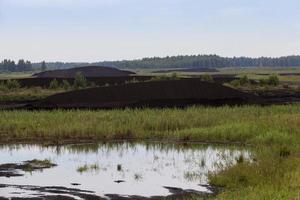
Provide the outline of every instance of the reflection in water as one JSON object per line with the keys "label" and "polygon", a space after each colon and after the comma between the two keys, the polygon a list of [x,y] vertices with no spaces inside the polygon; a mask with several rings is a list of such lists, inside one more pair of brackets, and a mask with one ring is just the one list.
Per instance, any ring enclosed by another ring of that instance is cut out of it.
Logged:
{"label": "reflection in water", "polygon": [[[144,143],[98,143],[94,144],[85,144],[43,147],[38,145],[13,145],[0,147],[0,164],[9,163],[18,163],[26,160],[39,159],[49,159],[59,166],[39,173],[25,173],[24,177],[9,178],[0,177],[1,184],[26,185],[49,186],[60,186],[76,188],[83,190],[95,191],[97,195],[104,196],[105,194],[136,195],[145,196],[168,195],[169,191],[164,186],[176,187],[184,189],[191,189],[199,191],[209,191],[201,185],[207,184],[207,176],[209,172],[216,172],[222,168],[228,166],[233,165],[242,158],[249,159],[249,152],[244,150],[239,150],[232,148],[227,148],[190,144]],[[12,194],[11,188],[0,188],[0,196],[7,197],[31,197],[35,194],[31,191],[19,194]]]}

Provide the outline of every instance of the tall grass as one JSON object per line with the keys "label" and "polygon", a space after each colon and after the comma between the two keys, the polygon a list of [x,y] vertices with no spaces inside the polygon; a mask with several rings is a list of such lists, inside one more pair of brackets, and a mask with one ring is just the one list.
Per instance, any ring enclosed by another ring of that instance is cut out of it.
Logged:
{"label": "tall grass", "polygon": [[25,101],[36,100],[44,98],[51,95],[63,92],[65,92],[66,91],[62,88],[55,89],[47,89],[39,87],[31,87],[29,88],[20,88],[16,90],[1,90],[1,87],[0,90],[0,102],[13,101]]}
{"label": "tall grass", "polygon": [[234,142],[258,144],[273,144],[294,146],[298,144],[300,140],[300,105],[287,105],[285,106],[274,106],[266,107],[254,106],[232,107],[192,107],[185,109],[140,109],[87,111],[77,110],[65,111],[61,110],[53,111],[0,111],[0,134],[5,134],[6,137],[1,137],[0,141],[7,140],[36,140],[41,139],[46,140],[77,139],[161,139],[184,140],[193,140],[213,142]]}

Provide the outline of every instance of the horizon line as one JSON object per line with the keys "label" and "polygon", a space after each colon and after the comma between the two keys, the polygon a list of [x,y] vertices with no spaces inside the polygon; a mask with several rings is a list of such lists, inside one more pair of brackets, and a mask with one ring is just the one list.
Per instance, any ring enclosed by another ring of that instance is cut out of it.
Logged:
{"label": "horizon line", "polygon": [[32,63],[40,63],[44,61],[47,63],[86,63],[91,64],[95,63],[108,62],[113,62],[136,61],[140,61],[144,59],[152,59],[156,58],[161,59],[177,57],[183,56],[184,57],[203,56],[218,56],[218,57],[231,59],[236,58],[242,58],[259,59],[261,58],[276,59],[288,57],[300,57],[300,54],[295,54],[279,56],[224,56],[216,54],[189,54],[191,55],[185,54],[178,54],[180,55],[176,55],[158,56],[154,56],[144,57],[132,59],[124,59],[108,60],[88,61],[64,61],[60,60],[52,61],[43,60],[39,61],[32,61],[28,59],[20,58],[16,60],[14,59],[5,58],[0,60],[0,62],[4,61],[5,60],[11,60],[16,62],[20,60],[30,61]]}

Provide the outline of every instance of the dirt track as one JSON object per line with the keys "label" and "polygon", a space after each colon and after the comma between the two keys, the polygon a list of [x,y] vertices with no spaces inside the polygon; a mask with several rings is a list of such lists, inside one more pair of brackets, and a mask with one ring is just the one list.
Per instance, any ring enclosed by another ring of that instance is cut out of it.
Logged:
{"label": "dirt track", "polygon": [[185,79],[187,80],[165,81],[157,81],[137,83],[128,84],[113,86],[88,89],[64,93],[51,96],[45,99],[28,105],[27,108],[38,109],[69,108],[99,108],[104,109],[132,107],[183,107],[196,104],[209,105],[236,105],[256,103],[260,101],[257,96],[241,92],[218,84],[205,82],[199,80]]}

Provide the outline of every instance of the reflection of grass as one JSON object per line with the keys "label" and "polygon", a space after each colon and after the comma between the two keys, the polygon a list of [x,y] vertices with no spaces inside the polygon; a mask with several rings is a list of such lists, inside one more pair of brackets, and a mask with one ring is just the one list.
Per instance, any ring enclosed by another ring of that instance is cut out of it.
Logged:
{"label": "reflection of grass", "polygon": [[137,173],[135,174],[134,175],[134,179],[137,181],[141,181],[143,178],[142,174]]}
{"label": "reflection of grass", "polygon": [[117,166],[117,171],[122,171],[122,166],[123,165],[119,164]]}
{"label": "reflection of grass", "polygon": [[96,163],[94,164],[88,165],[86,164],[77,168],[77,172],[82,173],[88,172],[92,172],[99,171],[100,169],[99,165]]}
{"label": "reflection of grass", "polygon": [[202,157],[200,165],[202,168],[205,167],[206,163],[205,159],[203,158]]}
{"label": "reflection of grass", "polygon": [[239,163],[243,163],[245,159],[243,155],[244,154],[240,154],[236,159],[236,162]]}
{"label": "reflection of grass", "polygon": [[184,173],[184,179],[190,182],[192,182],[201,180],[202,176],[202,175],[196,172],[190,172],[188,171]]}
{"label": "reflection of grass", "polygon": [[88,165],[85,165],[81,166],[77,168],[77,172],[82,173],[88,171],[89,168]]}

